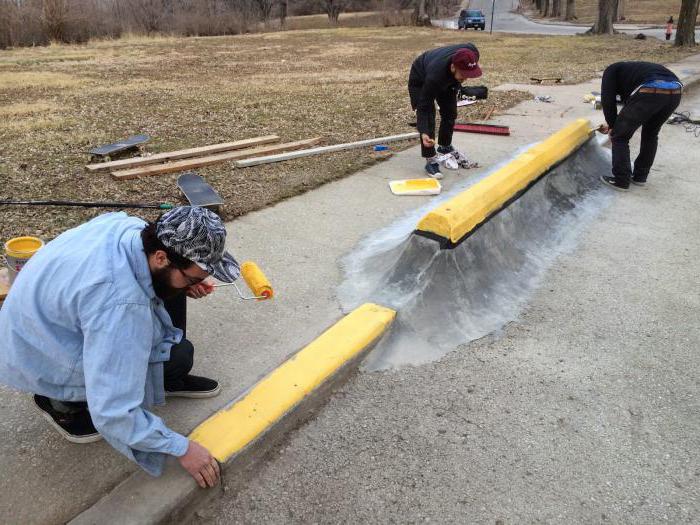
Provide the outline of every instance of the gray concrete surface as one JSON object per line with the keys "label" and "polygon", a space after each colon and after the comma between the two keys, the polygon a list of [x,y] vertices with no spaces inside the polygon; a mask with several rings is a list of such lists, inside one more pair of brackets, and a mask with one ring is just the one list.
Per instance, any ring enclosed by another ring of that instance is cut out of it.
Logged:
{"label": "gray concrete surface", "polygon": [[[241,260],[257,260],[276,288],[277,297],[273,303],[242,302],[223,289],[207,299],[190,302],[188,334],[196,346],[194,373],[214,376],[222,382],[222,395],[210,400],[175,399],[157,411],[173,429],[186,434],[202,420],[234,398],[288,356],[313,339],[342,315],[335,291],[343,276],[336,262],[369,233],[383,227],[429,201],[430,197],[397,198],[388,189],[389,180],[422,176],[422,166],[415,149],[402,152],[389,161],[358,174],[237,220],[230,225],[230,247]],[[33,409],[29,396],[0,387],[0,508],[0,523],[58,523],[67,521],[92,504],[137,469],[105,443],[75,445],[64,441]],[[519,148],[548,135],[578,115],[601,116],[580,101],[583,91],[597,87],[594,82],[590,86],[562,87],[552,105],[530,102],[515,109],[514,114],[526,110],[528,117],[502,116],[497,120],[512,126],[512,137],[492,137],[457,134],[455,144],[483,163],[484,171]],[[448,173],[443,183],[447,192],[466,178],[479,176],[479,172]],[[697,57],[676,67],[686,75],[700,72],[700,61]],[[397,133],[404,130],[397,123]]]}
{"label": "gray concrete surface", "polygon": [[[498,32],[556,35],[574,35],[582,33],[588,30],[589,26],[560,23],[544,23],[535,21],[515,12],[519,0],[496,0],[493,21],[493,31]],[[634,35],[641,33],[653,38],[665,39],[665,29],[658,27],[623,24],[614,24],[615,29],[619,32]],[[491,26],[492,0],[469,0],[469,7],[473,9],[481,9],[486,17],[486,31],[490,30]],[[434,24],[441,27],[457,29],[457,18],[436,20]],[[660,14],[659,24],[663,24],[667,18],[668,14]],[[700,30],[696,30],[696,39],[700,38]]]}
{"label": "gray concrete surface", "polygon": [[[331,399],[317,419],[295,432],[246,489],[230,492],[219,504],[199,511],[199,523],[419,523],[516,523],[520,522],[587,523],[695,523],[700,509],[700,418],[698,414],[700,319],[700,251],[697,166],[700,161],[700,139],[679,127],[667,126],[662,130],[660,150],[647,187],[612,194],[612,202],[581,236],[576,247],[559,257],[520,316],[489,336],[461,346],[436,363],[360,375]],[[547,87],[556,102],[550,105],[527,102],[497,120],[510,125],[521,142],[586,111],[579,102],[585,86]],[[700,105],[697,93],[684,99],[683,108],[697,111]],[[471,137],[471,143],[488,149],[492,139]]]}

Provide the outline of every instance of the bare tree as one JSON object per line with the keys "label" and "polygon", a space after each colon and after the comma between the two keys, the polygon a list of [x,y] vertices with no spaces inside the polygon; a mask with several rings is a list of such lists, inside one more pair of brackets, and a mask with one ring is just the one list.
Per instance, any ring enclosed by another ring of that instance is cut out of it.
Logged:
{"label": "bare tree", "polygon": [[627,0],[618,0],[617,10],[616,15],[616,21],[622,21],[626,19],[626,8]]}
{"label": "bare tree", "polygon": [[69,8],[66,0],[43,0],[43,22],[47,32],[49,39],[56,41],[65,41]]}
{"label": "bare tree", "polygon": [[325,0],[325,4],[326,10],[329,20],[332,25],[337,25],[339,17],[344,7],[344,0]]}
{"label": "bare tree", "polygon": [[617,0],[599,0],[598,5],[598,17],[596,22],[591,29],[589,29],[588,33],[597,34],[613,34],[614,30],[613,23],[617,6]]}
{"label": "bare tree", "polygon": [[258,11],[263,22],[267,25],[270,20],[274,3],[273,0],[254,0],[254,3]]}
{"label": "bare tree", "polygon": [[553,0],[543,0],[542,5],[541,13],[543,17],[547,17],[550,16],[551,6],[551,1]]}
{"label": "bare tree", "polygon": [[431,21],[429,13],[430,9],[430,0],[417,0],[415,5],[413,17],[413,21],[415,25],[422,26],[431,26]]}
{"label": "bare tree", "polygon": [[280,26],[284,28],[286,23],[286,19],[288,14],[288,0],[280,0],[280,6],[279,4],[280,9],[279,14],[280,22]]}
{"label": "bare tree", "polygon": [[566,0],[565,20],[573,20],[577,19],[576,12],[575,0]]}
{"label": "bare tree", "polygon": [[560,17],[561,15],[561,0],[552,0],[551,16],[556,17]]}
{"label": "bare tree", "polygon": [[695,29],[696,21],[700,4],[700,0],[682,0],[681,8],[679,16],[674,45],[677,46],[686,46],[691,47],[696,45],[695,38]]}

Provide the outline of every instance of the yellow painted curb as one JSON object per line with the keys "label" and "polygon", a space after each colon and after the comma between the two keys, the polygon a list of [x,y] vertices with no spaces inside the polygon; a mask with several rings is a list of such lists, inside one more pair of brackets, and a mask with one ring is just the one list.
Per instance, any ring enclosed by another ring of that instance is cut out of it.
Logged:
{"label": "yellow painted curb", "polygon": [[310,344],[264,378],[239,400],[229,407],[215,414],[200,425],[191,433],[190,438],[206,447],[217,460],[224,462],[251,443],[347,362],[377,341],[390,325],[396,314],[394,310],[369,303],[361,306],[346,316]]}
{"label": "yellow painted curb", "polygon": [[507,202],[554,165],[563,160],[589,139],[592,133],[590,122],[586,119],[578,119],[542,142],[534,146],[497,171],[460,194],[426,214],[418,223],[416,230],[433,234],[456,243],[495,212],[502,208]]}

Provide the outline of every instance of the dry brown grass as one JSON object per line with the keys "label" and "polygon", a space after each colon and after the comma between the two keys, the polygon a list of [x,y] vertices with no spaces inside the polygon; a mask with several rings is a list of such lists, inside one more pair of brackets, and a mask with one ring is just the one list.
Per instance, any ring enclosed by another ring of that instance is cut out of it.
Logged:
{"label": "dry brown grass", "polygon": [[[5,126],[0,126],[0,198],[112,200],[182,203],[176,184],[177,174],[117,182],[105,175],[84,172],[88,148],[140,132],[152,135],[149,151],[158,152],[275,133],[287,141],[319,135],[330,144],[410,131],[407,124],[412,118],[405,86],[408,69],[414,57],[427,48],[462,41],[465,36],[453,31],[401,27],[315,30],[207,38],[143,38],[98,42],[79,47],[62,46],[1,52],[0,99]],[[475,33],[468,36],[481,48],[485,84],[492,87],[505,82],[527,82],[530,76],[563,76],[566,82],[578,82],[591,78],[613,60],[643,58],[663,62],[678,60],[684,53],[653,39],[638,41],[628,38],[513,36]],[[375,162],[368,152],[354,151],[235,171],[228,163],[200,170],[203,175],[226,200],[225,217],[230,219],[356,171]],[[94,209],[1,207],[0,241],[23,233],[50,237],[105,210]],[[497,92],[488,101],[459,110],[462,119],[478,118],[491,105],[503,110],[529,95]]]}

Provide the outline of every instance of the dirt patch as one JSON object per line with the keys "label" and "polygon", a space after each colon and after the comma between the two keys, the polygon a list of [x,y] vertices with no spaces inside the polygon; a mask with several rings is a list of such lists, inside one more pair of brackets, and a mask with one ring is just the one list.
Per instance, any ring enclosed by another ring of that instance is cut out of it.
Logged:
{"label": "dirt patch", "polygon": [[[413,118],[404,84],[413,58],[427,48],[463,41],[464,36],[458,32],[423,28],[397,27],[316,30],[208,38],[135,38],[97,42],[81,47],[61,46],[0,52],[2,71],[0,85],[0,198],[97,200],[184,203],[176,186],[177,174],[117,182],[104,173],[86,173],[87,149],[137,133],[147,133],[154,137],[147,150],[159,152],[276,133],[288,141],[322,135],[326,145],[412,131],[408,124]],[[481,51],[484,78],[478,81],[492,87],[507,82],[527,83],[530,76],[562,76],[567,84],[589,80],[615,59],[641,59],[674,62],[687,54],[655,40],[637,41],[623,36],[595,38],[493,35],[475,33],[468,35]],[[229,163],[210,167],[199,171],[225,198],[224,217],[230,219],[351,174],[374,163],[368,148],[236,171]],[[0,241],[22,234],[38,235],[47,239],[100,213],[105,209],[39,208],[1,206]],[[459,110],[460,121],[482,118],[493,105],[497,114],[531,95],[516,92],[494,93],[488,100]],[[398,150],[412,144],[393,144]]]}

